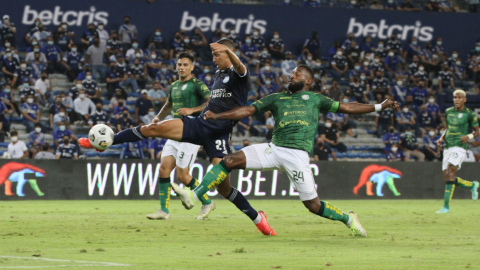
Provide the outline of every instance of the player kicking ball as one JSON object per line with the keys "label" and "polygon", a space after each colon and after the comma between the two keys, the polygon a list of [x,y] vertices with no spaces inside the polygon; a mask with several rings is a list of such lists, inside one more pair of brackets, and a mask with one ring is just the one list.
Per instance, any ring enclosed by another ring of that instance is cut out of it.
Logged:
{"label": "player kicking ball", "polygon": [[[445,141],[445,148],[443,154],[443,160],[442,164],[443,176],[445,183],[444,205],[437,213],[450,213],[450,202],[452,198],[455,187],[471,189],[473,202],[478,199],[478,192],[479,182],[475,181],[468,181],[456,176],[457,171],[460,170],[463,161],[466,155],[469,140],[479,136],[479,128],[476,114],[470,109],[465,107],[466,97],[465,91],[461,90],[455,90],[453,94],[454,107],[446,109],[445,115],[447,126],[446,132],[441,136],[437,143],[440,148]],[[470,129],[474,132],[469,133]]]}
{"label": "player kicking ball", "polygon": [[[158,123],[173,111],[175,119],[190,115],[194,116],[198,116],[205,108],[210,96],[210,92],[205,84],[201,81],[192,77],[191,73],[194,68],[194,59],[192,55],[188,53],[181,53],[177,58],[177,63],[176,68],[179,75],[179,80],[173,83],[170,88],[170,93],[166,102],[155,119],[151,123]],[[200,146],[198,145],[185,142],[179,142],[172,140],[168,140],[163,149],[161,157],[160,175],[159,182],[159,197],[161,209],[155,213],[147,215],[147,219],[160,220],[166,220],[170,219],[169,208],[169,203],[171,190],[170,177],[171,172],[175,169],[179,180],[181,182],[190,189],[194,189],[200,182],[189,174],[190,165],[195,161]],[[202,220],[208,217],[208,214],[215,209],[215,205],[206,194],[199,199],[202,203],[201,210],[197,220]]]}
{"label": "player kicking ball", "polygon": [[225,120],[238,120],[256,114],[271,111],[274,117],[275,123],[272,142],[249,146],[236,153],[225,156],[221,162],[213,167],[206,175],[199,186],[193,190],[181,189],[178,185],[172,184],[172,188],[179,194],[182,201],[187,204],[191,204],[204,194],[212,187],[221,183],[232,170],[237,169],[257,170],[261,171],[272,170],[281,170],[287,173],[305,207],[311,212],[317,215],[328,219],[341,221],[357,236],[367,236],[367,233],[360,223],[355,212],[351,211],[346,213],[326,201],[320,201],[315,188],[315,183],[309,161],[309,154],[312,150],[318,123],[318,116],[320,112],[326,112],[356,114],[361,114],[388,109],[398,109],[397,103],[386,99],[382,104],[370,105],[354,103],[340,103],[320,94],[316,94],[308,91],[313,81],[313,70],[305,65],[299,65],[293,72],[288,88],[288,92],[272,94],[255,102],[250,106],[241,107],[222,113],[208,111],[204,114],[206,120],[218,121]]}

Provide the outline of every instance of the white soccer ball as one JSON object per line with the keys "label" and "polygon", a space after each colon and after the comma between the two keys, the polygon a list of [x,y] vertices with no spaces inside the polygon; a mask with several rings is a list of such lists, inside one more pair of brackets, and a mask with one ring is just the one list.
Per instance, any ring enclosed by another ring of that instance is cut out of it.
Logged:
{"label": "white soccer ball", "polygon": [[93,147],[100,150],[104,150],[111,146],[113,142],[114,138],[114,133],[112,129],[108,126],[104,124],[97,124],[90,129],[89,134],[89,139]]}

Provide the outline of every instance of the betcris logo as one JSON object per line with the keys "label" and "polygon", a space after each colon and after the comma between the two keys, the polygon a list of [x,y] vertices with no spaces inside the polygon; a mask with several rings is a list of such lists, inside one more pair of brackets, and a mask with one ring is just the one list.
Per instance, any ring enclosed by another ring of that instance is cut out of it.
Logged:
{"label": "betcris logo", "polygon": [[219,13],[213,13],[212,17],[197,17],[190,15],[188,11],[184,11],[182,17],[180,29],[187,31],[193,30],[195,28],[199,28],[202,32],[210,31],[214,31],[219,28],[223,32],[229,32],[230,28],[234,27],[237,34],[250,34],[255,28],[259,30],[261,35],[262,34],[266,33],[267,21],[263,20],[255,20],[254,14],[250,14],[247,18],[221,18]]}
{"label": "betcris logo", "polygon": [[429,26],[422,26],[421,21],[416,21],[414,25],[404,25],[396,24],[388,25],[386,20],[382,19],[379,23],[367,23],[357,22],[355,17],[350,19],[348,28],[347,33],[353,33],[355,37],[365,37],[370,35],[371,37],[381,39],[385,39],[389,38],[392,34],[396,34],[399,40],[406,40],[410,37],[417,37],[418,41],[427,42],[431,41],[433,36],[434,28]]}
{"label": "betcris logo", "polygon": [[29,5],[26,5],[23,13],[22,20],[22,24],[26,25],[30,25],[34,24],[35,19],[39,18],[43,25],[59,25],[63,22],[65,22],[70,26],[80,26],[95,22],[102,23],[106,25],[108,24],[108,12],[101,11],[97,11],[95,7],[91,6],[89,10],[82,11],[78,11],[70,10],[62,11],[60,6],[55,6],[53,11],[49,10],[44,10],[38,11],[34,9]]}

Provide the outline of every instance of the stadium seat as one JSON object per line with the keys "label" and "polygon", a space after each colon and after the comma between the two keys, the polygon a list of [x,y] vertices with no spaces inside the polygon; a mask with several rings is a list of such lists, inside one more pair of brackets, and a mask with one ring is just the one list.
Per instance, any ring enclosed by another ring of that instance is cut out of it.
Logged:
{"label": "stadium seat", "polygon": [[128,93],[128,97],[132,97],[139,98],[141,97],[141,94],[140,93],[132,92],[130,93]]}
{"label": "stadium seat", "polygon": [[103,152],[98,154],[98,156],[103,157],[111,157],[116,158],[120,157],[121,152],[120,154],[120,152],[106,151],[108,152]]}
{"label": "stadium seat", "polygon": [[98,156],[98,152],[94,151],[85,151],[84,154],[88,157],[96,157]]}

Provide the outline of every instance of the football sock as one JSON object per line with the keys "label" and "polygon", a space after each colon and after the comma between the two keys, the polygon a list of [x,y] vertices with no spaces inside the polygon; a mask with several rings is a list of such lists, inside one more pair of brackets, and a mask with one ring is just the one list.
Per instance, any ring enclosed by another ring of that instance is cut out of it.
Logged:
{"label": "football sock", "polygon": [[446,184],[445,188],[444,201],[444,207],[448,209],[449,209],[449,205],[455,188],[455,181],[447,181]]}
{"label": "football sock", "polygon": [[[194,178],[193,177],[187,186],[190,190],[194,190],[199,184],[199,183],[198,179]],[[206,193],[201,196],[197,198],[202,202],[202,205],[207,205],[211,203],[211,201]]]}
{"label": "football sock", "polygon": [[329,203],[325,201],[321,201],[320,211],[316,214],[318,215],[325,218],[333,220],[338,220],[344,223],[344,224],[348,224],[349,222],[350,217],[345,213],[336,207]]}
{"label": "football sock", "polygon": [[171,188],[170,177],[166,178],[160,178],[159,181],[159,198],[160,202],[161,210],[167,213],[169,213],[169,203],[171,191]]}
{"label": "football sock", "polygon": [[134,142],[142,140],[146,138],[141,134],[140,130],[140,126],[132,128],[126,129],[114,135],[114,138],[113,145],[119,144],[127,142]]}
{"label": "football sock", "polygon": [[212,167],[213,168],[209,171],[207,173],[204,177],[201,183],[193,190],[195,194],[196,194],[198,198],[202,197],[206,192],[215,186],[221,183],[228,175],[231,171],[232,170],[228,169],[226,165],[223,160],[221,162]]}
{"label": "football sock", "polygon": [[473,182],[465,180],[461,179],[463,178],[457,177],[455,179],[455,186],[459,186],[459,187],[471,189],[473,186]]}
{"label": "football sock", "polygon": [[260,219],[259,221],[257,220],[258,214],[256,210],[252,208],[248,201],[247,200],[243,195],[243,194],[236,189],[232,187],[232,191],[231,192],[227,198],[229,200],[240,210],[245,214],[253,221],[255,222],[256,220],[259,222],[262,220]]}

